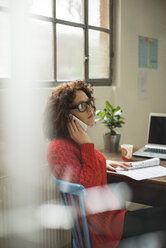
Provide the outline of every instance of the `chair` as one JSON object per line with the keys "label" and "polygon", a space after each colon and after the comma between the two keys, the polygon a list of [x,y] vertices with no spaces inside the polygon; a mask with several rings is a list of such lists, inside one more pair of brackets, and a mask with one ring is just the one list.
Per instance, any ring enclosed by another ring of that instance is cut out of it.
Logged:
{"label": "chair", "polygon": [[[65,206],[71,206],[68,209],[69,216],[71,225],[71,229],[73,238],[73,247],[76,248],[91,248],[89,231],[88,228],[87,219],[85,211],[84,203],[83,199],[86,192],[85,188],[82,185],[69,182],[58,179],[55,176],[54,179],[56,183],[57,188],[59,191],[63,202]],[[78,212],[81,214],[81,218],[82,222],[83,232],[81,232],[79,217],[80,216]],[[79,205],[79,212],[78,210],[78,204]],[[77,197],[77,202],[76,200]]]}

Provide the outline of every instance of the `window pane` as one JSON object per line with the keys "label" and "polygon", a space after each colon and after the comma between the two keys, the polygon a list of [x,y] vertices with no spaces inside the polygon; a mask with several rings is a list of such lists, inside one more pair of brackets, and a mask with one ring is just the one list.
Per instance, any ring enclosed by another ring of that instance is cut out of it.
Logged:
{"label": "window pane", "polygon": [[109,76],[109,34],[103,32],[91,30],[89,30],[89,78],[108,78]]}
{"label": "window pane", "polygon": [[90,0],[89,3],[89,25],[91,25],[105,28],[109,28],[109,0]]}
{"label": "window pane", "polygon": [[3,78],[10,77],[10,58],[11,60],[10,54],[11,50],[10,45],[10,28],[9,24],[10,20],[9,18],[10,18],[8,14],[3,12],[0,12],[0,77]]}
{"label": "window pane", "polygon": [[9,7],[10,5],[10,0],[0,0],[0,6]]}
{"label": "window pane", "polygon": [[52,0],[32,0],[30,1],[29,2],[29,10],[31,13],[47,16],[52,17],[53,15],[53,5]]}
{"label": "window pane", "polygon": [[30,22],[30,38],[31,36],[30,42],[30,46],[31,52],[30,50],[31,58],[30,65],[33,67],[29,68],[32,70],[32,75],[35,80],[52,80],[54,79],[53,72],[53,54],[54,56],[53,47],[53,30],[52,23],[42,21],[32,20]]}
{"label": "window pane", "polygon": [[56,3],[56,18],[65,20],[74,22],[83,23],[84,19],[84,0],[57,0]]}
{"label": "window pane", "polygon": [[80,28],[57,24],[57,79],[60,80],[68,80],[83,79],[84,72],[83,67],[83,59],[84,47],[83,30]]}

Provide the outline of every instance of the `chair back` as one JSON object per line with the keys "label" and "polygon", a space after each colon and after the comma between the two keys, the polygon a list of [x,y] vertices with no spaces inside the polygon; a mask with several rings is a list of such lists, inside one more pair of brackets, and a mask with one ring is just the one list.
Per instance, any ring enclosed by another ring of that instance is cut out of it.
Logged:
{"label": "chair back", "polygon": [[[59,191],[63,202],[65,206],[70,206],[66,209],[68,209],[69,218],[70,218],[71,229],[73,237],[73,244],[74,248],[91,248],[89,231],[88,227],[86,214],[85,210],[84,201],[83,199],[86,192],[85,188],[80,184],[77,184],[58,179],[55,176],[54,179],[56,183],[57,188]],[[81,218],[83,232],[81,231],[80,222],[80,216]],[[78,211],[78,207],[79,209],[79,214]]]}

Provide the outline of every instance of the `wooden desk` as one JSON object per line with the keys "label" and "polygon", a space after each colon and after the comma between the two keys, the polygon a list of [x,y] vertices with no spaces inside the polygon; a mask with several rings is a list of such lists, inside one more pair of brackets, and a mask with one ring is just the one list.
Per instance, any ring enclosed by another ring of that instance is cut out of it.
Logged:
{"label": "wooden desk", "polygon": [[[153,206],[166,206],[166,176],[162,177],[160,177],[138,181],[132,179],[123,175],[108,171],[107,174],[108,179],[108,183],[122,182],[126,182],[129,186],[131,189],[132,193],[132,197],[131,201],[142,204]],[[110,153],[102,151],[105,157],[111,160],[120,161],[122,161],[120,152],[118,153]],[[133,161],[138,161],[146,159],[147,158],[141,158],[133,157]],[[166,167],[166,161],[162,160],[160,164]]]}

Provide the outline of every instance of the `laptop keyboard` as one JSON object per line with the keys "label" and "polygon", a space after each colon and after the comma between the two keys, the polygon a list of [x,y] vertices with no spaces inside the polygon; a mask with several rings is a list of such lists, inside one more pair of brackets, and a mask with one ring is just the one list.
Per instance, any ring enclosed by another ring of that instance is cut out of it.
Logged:
{"label": "laptop keyboard", "polygon": [[162,149],[154,148],[148,148],[143,151],[147,152],[151,152],[155,153],[166,154],[166,150]]}

